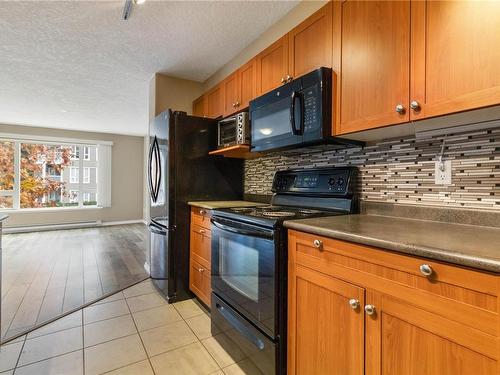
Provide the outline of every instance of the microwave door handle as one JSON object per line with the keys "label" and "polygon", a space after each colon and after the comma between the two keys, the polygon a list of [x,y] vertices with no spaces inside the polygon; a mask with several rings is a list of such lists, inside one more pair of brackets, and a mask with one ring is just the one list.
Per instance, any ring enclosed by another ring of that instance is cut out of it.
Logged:
{"label": "microwave door handle", "polygon": [[272,239],[273,237],[273,232],[271,231],[266,231],[250,230],[238,228],[236,228],[222,224],[212,219],[211,222],[214,226],[222,230],[238,234],[246,235],[256,237],[260,237]]}
{"label": "microwave door handle", "polygon": [[[303,98],[301,93],[297,91],[293,91],[291,95],[290,116],[290,123],[293,136],[294,135],[302,135],[304,131],[304,103]],[[300,122],[299,129],[296,128],[296,121],[295,114],[296,102],[299,98],[300,106]]]}
{"label": "microwave door handle", "polygon": [[259,338],[238,319],[231,314],[231,312],[227,311],[226,308],[217,303],[216,307],[219,312],[232,326],[234,328],[241,334],[246,338],[261,351],[265,349],[265,345],[264,341]]}

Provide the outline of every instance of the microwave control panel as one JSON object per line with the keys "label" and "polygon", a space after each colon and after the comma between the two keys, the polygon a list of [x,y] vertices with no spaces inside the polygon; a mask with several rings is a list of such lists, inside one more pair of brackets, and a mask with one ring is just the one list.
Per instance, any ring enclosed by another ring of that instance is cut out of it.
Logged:
{"label": "microwave control panel", "polygon": [[315,128],[319,121],[321,121],[320,117],[321,105],[321,98],[319,94],[319,85],[315,85],[308,88],[303,89],[302,93],[304,97],[304,129],[307,133],[307,131]]}

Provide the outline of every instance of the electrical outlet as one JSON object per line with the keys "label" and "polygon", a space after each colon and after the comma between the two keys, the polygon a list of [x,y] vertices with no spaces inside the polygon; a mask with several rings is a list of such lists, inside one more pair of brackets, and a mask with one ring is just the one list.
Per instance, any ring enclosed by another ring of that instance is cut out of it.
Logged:
{"label": "electrical outlet", "polygon": [[[445,160],[443,161],[436,161],[435,164],[435,184],[440,185],[451,185],[452,181],[451,170],[451,160]],[[444,166],[444,170],[440,169],[441,162]]]}

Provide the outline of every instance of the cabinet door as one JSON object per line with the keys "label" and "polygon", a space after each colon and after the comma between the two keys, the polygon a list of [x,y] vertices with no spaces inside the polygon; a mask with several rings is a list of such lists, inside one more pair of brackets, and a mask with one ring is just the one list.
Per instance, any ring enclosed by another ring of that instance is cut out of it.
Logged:
{"label": "cabinet door", "polygon": [[223,116],[224,110],[224,90],[223,92],[224,86],[220,84],[214,88],[207,93],[207,112],[209,118],[217,118]]}
{"label": "cabinet door", "polygon": [[292,77],[297,77],[322,66],[332,67],[332,3],[330,2],[293,29],[289,34],[289,72]]}
{"label": "cabinet door", "polygon": [[203,95],[193,101],[193,114],[194,116],[205,117],[207,116],[207,112],[206,103],[207,105],[206,97],[207,96]]}
{"label": "cabinet door", "polygon": [[500,104],[500,35],[499,31],[500,19],[500,1],[428,1],[424,2],[414,1],[412,5],[412,52],[411,101],[416,101],[420,106],[420,111],[411,110],[411,118],[416,119],[434,116],[493,105]]}
{"label": "cabinet door", "polygon": [[263,94],[283,84],[288,74],[288,33],[256,56],[257,70],[257,91],[259,95]]}
{"label": "cabinet door", "polygon": [[239,72],[235,72],[225,79],[222,84],[224,87],[224,116],[227,116],[237,111],[239,102],[240,92],[239,76]]}
{"label": "cabinet door", "polygon": [[[362,309],[364,302],[364,289],[298,265],[291,263],[289,279],[288,326],[288,374],[293,375],[335,374],[342,375],[362,375],[364,371],[364,316]],[[359,306],[353,310],[350,304],[351,299],[358,301]]]}
{"label": "cabinet door", "polygon": [[340,108],[341,116],[339,128],[341,134],[405,122],[409,121],[409,80],[410,58],[410,2],[404,1],[346,1],[341,5],[342,17],[341,68],[341,103]]}
{"label": "cabinet door", "polygon": [[443,317],[415,307],[405,301],[367,290],[367,303],[375,307],[374,314],[366,317],[366,375],[448,375],[497,374],[497,357],[498,353],[497,338],[447,319]]}
{"label": "cabinet door", "polygon": [[255,59],[253,59],[244,65],[239,69],[240,81],[240,97],[238,109],[242,109],[249,106],[249,102],[257,96],[256,85],[256,63]]}
{"label": "cabinet door", "polygon": [[193,259],[190,259],[190,272],[189,276],[190,290],[194,293],[210,308],[211,292],[211,286],[210,271],[205,268],[200,264]]}

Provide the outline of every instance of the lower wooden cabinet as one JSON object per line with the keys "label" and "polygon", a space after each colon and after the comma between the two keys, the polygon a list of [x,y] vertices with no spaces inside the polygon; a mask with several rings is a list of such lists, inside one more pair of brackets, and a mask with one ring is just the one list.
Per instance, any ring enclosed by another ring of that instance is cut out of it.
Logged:
{"label": "lower wooden cabinet", "polygon": [[[486,375],[499,373],[499,319],[498,291],[500,278],[496,275],[365,246],[289,230],[288,370],[290,375],[331,374],[401,375],[466,375],[477,374]],[[427,265],[432,272],[429,276],[420,272],[419,265]],[[312,244],[319,240],[319,248]]]}
{"label": "lower wooden cabinet", "polygon": [[189,280],[190,290],[202,301],[210,308],[211,280],[211,236],[210,211],[196,207],[192,207],[191,212],[190,239],[190,265]]}

